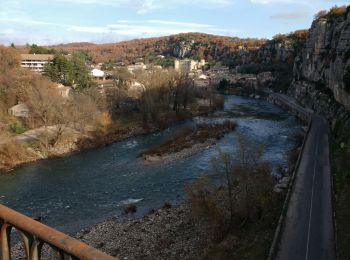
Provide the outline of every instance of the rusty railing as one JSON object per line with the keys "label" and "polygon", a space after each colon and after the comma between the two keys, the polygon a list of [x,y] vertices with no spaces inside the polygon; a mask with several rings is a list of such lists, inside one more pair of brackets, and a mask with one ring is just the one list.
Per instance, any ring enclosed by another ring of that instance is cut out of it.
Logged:
{"label": "rusty railing", "polygon": [[18,231],[24,246],[25,255],[28,260],[41,260],[41,250],[44,244],[49,245],[55,253],[56,259],[65,260],[75,259],[92,260],[116,260],[116,258],[112,257],[81,242],[69,236],[17,212],[0,204],[0,260],[11,260],[11,231],[13,227]]}

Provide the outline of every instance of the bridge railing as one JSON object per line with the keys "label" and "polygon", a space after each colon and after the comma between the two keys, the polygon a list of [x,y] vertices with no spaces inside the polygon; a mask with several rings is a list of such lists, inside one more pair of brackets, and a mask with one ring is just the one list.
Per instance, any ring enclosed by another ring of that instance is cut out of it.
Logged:
{"label": "bridge railing", "polygon": [[69,259],[100,260],[115,260],[117,259],[89,246],[82,242],[56,230],[0,204],[0,260],[11,260],[11,231],[14,227],[18,231],[24,246],[25,255],[27,260],[41,260],[41,250],[44,244],[49,245],[53,250],[56,256],[56,259],[64,260]]}

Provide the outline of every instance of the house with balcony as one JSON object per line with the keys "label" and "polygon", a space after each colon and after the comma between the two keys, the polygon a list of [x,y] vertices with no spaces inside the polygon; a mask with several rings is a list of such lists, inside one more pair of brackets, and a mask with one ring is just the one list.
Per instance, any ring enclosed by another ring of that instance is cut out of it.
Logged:
{"label": "house with balcony", "polygon": [[21,67],[26,68],[28,68],[33,71],[40,73],[43,71],[45,64],[49,63],[54,57],[54,55],[48,54],[21,54]]}

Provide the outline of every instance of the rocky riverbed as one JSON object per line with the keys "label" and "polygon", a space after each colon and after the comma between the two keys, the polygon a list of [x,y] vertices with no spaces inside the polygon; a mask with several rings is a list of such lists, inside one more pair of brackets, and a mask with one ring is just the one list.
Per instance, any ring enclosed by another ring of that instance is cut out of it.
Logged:
{"label": "rocky riverbed", "polygon": [[[167,206],[152,212],[140,218],[135,219],[113,218],[98,224],[88,230],[84,230],[75,235],[76,238],[96,248],[120,259],[198,259],[210,241],[210,236],[207,227],[192,220],[188,204],[184,203],[174,207]],[[13,249],[13,259],[25,259],[23,253],[21,244],[17,244]],[[52,253],[47,247],[43,249],[43,259],[52,259]]]}
{"label": "rocky riverbed", "polygon": [[173,208],[162,208],[150,214],[146,215],[142,218],[124,221],[116,219],[112,219],[97,225],[87,231],[80,232],[77,237],[88,244],[120,259],[195,259],[199,257],[209,242],[209,236],[206,228],[192,220],[189,208],[187,204],[182,204]]}

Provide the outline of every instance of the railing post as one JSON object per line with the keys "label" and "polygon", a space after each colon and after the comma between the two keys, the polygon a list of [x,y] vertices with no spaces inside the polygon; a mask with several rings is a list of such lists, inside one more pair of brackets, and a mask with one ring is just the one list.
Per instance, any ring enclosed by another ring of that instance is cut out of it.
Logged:
{"label": "railing post", "polygon": [[1,225],[0,232],[0,260],[11,260],[11,250],[10,239],[12,226],[5,222],[4,221]]}
{"label": "railing post", "polygon": [[11,260],[11,245],[10,240],[12,227],[18,230],[24,244],[24,249],[27,260],[41,260],[42,248],[44,243],[52,247],[56,252],[56,256],[61,260],[74,260],[78,259],[85,260],[116,260],[117,258],[108,255],[85,244],[67,235],[45,225],[0,204],[0,260]]}
{"label": "railing post", "polygon": [[31,247],[34,240],[34,236],[29,233],[19,229],[17,229],[20,234],[21,237],[23,242],[26,255],[27,259],[31,258],[30,257],[31,251]]}
{"label": "railing post", "polygon": [[30,256],[29,260],[40,260],[41,258],[41,251],[43,244],[41,241],[35,239],[32,244],[31,247],[30,254]]}

